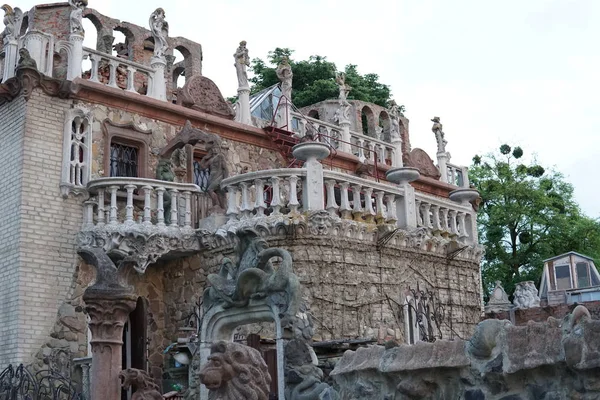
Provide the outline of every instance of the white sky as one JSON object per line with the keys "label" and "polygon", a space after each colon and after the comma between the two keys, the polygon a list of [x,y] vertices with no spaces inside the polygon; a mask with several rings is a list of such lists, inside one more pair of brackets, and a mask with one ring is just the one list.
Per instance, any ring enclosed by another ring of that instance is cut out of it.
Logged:
{"label": "white sky", "polygon": [[[311,55],[324,55],[341,69],[348,63],[357,64],[361,73],[377,73],[382,83],[390,84],[395,100],[407,107],[412,146],[424,148],[431,156],[435,155],[435,143],[430,120],[434,116],[441,117],[453,164],[469,165],[473,155],[490,152],[503,143],[522,146],[526,154],[533,153],[541,164],[562,172],[575,187],[575,195],[583,210],[592,217],[600,217],[600,186],[596,177],[600,169],[600,46],[600,0],[372,0],[368,1],[302,0],[284,2],[272,0],[225,0],[199,2],[195,0],[143,1],[90,0],[90,6],[111,17],[146,26],[151,12],[159,6],[165,9],[171,36],[183,36],[200,43],[204,53],[203,74],[215,81],[225,96],[235,95],[237,81],[232,56],[240,40],[247,40],[251,58],[265,58],[268,51],[278,46],[295,49],[294,59],[304,59]],[[12,4],[26,10],[40,1],[27,0]]]}

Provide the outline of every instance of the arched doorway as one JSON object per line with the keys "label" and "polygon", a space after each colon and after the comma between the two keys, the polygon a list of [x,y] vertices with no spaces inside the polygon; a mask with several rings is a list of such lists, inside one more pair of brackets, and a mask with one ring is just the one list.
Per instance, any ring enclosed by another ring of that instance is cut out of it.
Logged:
{"label": "arched doorway", "polygon": [[[135,309],[131,312],[127,321],[124,327],[123,334],[122,369],[133,368],[143,370],[147,370],[147,311],[148,309],[146,300],[142,297],[138,297]],[[131,389],[128,391],[122,391],[122,400],[131,400]]]}

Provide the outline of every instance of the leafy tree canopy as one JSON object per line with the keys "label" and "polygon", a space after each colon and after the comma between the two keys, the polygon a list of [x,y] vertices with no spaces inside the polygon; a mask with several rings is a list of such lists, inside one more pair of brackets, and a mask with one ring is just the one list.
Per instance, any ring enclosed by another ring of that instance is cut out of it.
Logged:
{"label": "leafy tree canopy", "polygon": [[[268,53],[267,62],[257,58],[251,60],[251,69],[254,75],[250,80],[252,84],[251,92],[255,93],[280,82],[276,75],[276,67],[284,57],[288,58],[294,75],[292,84],[294,105],[302,107],[325,100],[338,97],[338,88],[335,81],[336,66],[325,57],[319,56],[312,56],[307,60],[296,61],[292,59],[293,50],[286,48],[278,48]],[[380,83],[378,74],[359,74],[356,65],[347,65],[344,70],[346,74],[346,83],[351,86],[352,90],[347,98],[374,103],[386,108],[391,98],[390,86]]]}
{"label": "leafy tree canopy", "polygon": [[561,174],[547,170],[535,162],[525,164],[521,159],[524,153],[520,147],[512,148],[508,145],[502,145],[497,153],[484,156],[475,156],[469,174],[470,179],[480,192],[482,199],[478,216],[480,240],[486,247],[486,253],[483,261],[482,270],[485,289],[493,288],[495,280],[501,281],[507,293],[513,293],[516,283],[526,280],[534,280],[539,284],[543,267],[543,260],[570,251],[580,252],[600,261],[600,221],[585,216],[580,210],[573,198],[573,187],[565,181]]}

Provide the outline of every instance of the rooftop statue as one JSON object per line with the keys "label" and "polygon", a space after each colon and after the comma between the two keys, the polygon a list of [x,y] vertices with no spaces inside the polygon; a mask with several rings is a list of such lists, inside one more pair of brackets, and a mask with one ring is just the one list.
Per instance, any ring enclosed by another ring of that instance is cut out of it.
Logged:
{"label": "rooftop statue", "polygon": [[392,140],[401,138],[400,134],[399,119],[401,113],[399,108],[395,100],[391,100],[390,103],[390,108],[389,108],[391,120],[390,131],[390,136]]}
{"label": "rooftop statue", "polygon": [[291,102],[293,73],[287,57],[284,57],[279,64],[276,70],[276,74],[281,83],[281,88],[282,94]]}
{"label": "rooftop statue", "polygon": [[432,129],[435,135],[437,143],[438,153],[444,153],[446,152],[446,148],[447,142],[444,138],[444,133],[442,129],[442,124],[440,123],[440,119],[439,117],[435,117],[430,121],[434,122]]}
{"label": "rooftop statue", "polygon": [[271,380],[267,366],[259,351],[250,347],[237,343],[221,341],[213,344],[208,361],[203,367],[199,375],[200,380],[209,390],[209,400],[240,400],[244,399],[263,400],[268,400]]}
{"label": "rooftop statue", "polygon": [[18,8],[13,8],[7,4],[0,7],[6,13],[3,20],[5,27],[3,34],[5,44],[9,40],[17,40],[20,33],[23,15],[23,12]]}
{"label": "rooftop statue", "polygon": [[86,8],[88,4],[88,0],[69,0],[69,4],[72,8],[70,16],[70,32],[79,34],[84,35],[85,32],[82,24],[83,12],[85,8]]}
{"label": "rooftop statue", "polygon": [[219,185],[224,179],[228,177],[228,172],[225,157],[223,153],[220,140],[215,137],[214,139],[210,139],[206,142],[205,147],[208,153],[199,161],[200,167],[203,169],[209,169],[209,174],[207,191],[213,202],[213,207],[219,209],[218,211],[224,212],[226,208],[226,198],[225,194]]}
{"label": "rooftop statue", "polygon": [[344,72],[339,72],[337,73],[336,74],[336,82],[338,86],[339,90],[339,98],[342,103],[346,103],[347,97],[349,93],[352,89],[352,87],[345,83],[346,75]]}
{"label": "rooftop statue", "polygon": [[26,48],[21,48],[19,51],[19,55],[20,57],[17,64],[17,68],[32,68],[37,70],[37,63],[31,56],[29,52]]}
{"label": "rooftop statue", "polygon": [[149,21],[150,28],[154,41],[154,57],[158,57],[161,58],[165,56],[168,50],[168,44],[167,40],[169,27],[167,22],[165,19],[165,11],[161,8],[157,8],[151,15]]}
{"label": "rooftop statue", "polygon": [[246,41],[241,41],[239,46],[236,51],[234,55],[235,62],[234,67],[235,65],[238,81],[238,88],[244,88],[249,87],[246,67],[250,65],[250,61],[247,47],[246,46]]}

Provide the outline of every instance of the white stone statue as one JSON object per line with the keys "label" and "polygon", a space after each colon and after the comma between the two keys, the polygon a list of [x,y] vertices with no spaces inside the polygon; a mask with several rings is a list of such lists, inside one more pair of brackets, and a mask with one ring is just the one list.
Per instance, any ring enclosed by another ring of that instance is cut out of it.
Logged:
{"label": "white stone statue", "polygon": [[516,309],[521,309],[532,308],[540,306],[540,299],[538,295],[538,291],[533,281],[525,281],[517,284],[515,289],[513,303]]}
{"label": "white stone statue", "polygon": [[167,40],[169,27],[167,22],[165,19],[165,11],[161,8],[157,8],[151,15],[149,21],[150,28],[154,41],[154,57],[163,58],[166,54],[168,50],[168,44]]}
{"label": "white stone statue", "polygon": [[249,88],[247,73],[247,67],[250,66],[250,61],[247,47],[246,46],[246,41],[241,41],[234,55],[235,62],[234,67],[235,65],[238,81],[238,88]]}
{"label": "white stone statue", "polygon": [[69,0],[69,4],[72,8],[70,16],[70,32],[82,35],[86,34],[85,33],[82,22],[83,17],[83,13],[88,4],[88,0]]}
{"label": "white stone statue", "polygon": [[292,87],[293,73],[287,57],[284,57],[281,61],[277,68],[276,73],[278,78],[281,82],[281,87],[282,93],[287,99],[291,101]]}
{"label": "white stone statue", "polygon": [[438,150],[436,151],[439,153],[444,153],[446,152],[446,148],[447,142],[444,138],[444,134],[442,125],[440,122],[440,118],[438,117],[434,117],[434,118],[430,120],[435,123],[432,127],[432,131],[434,132],[436,138],[437,146]]}
{"label": "white stone statue", "polygon": [[390,137],[392,141],[401,139],[400,132],[399,119],[400,113],[399,108],[396,102],[393,99],[390,103],[389,113],[391,122],[390,127]]}
{"label": "white stone statue", "polygon": [[4,5],[0,7],[5,13],[3,20],[5,27],[3,33],[4,43],[11,40],[17,40],[20,33],[23,16],[22,11],[18,8],[13,8],[5,3]]}
{"label": "white stone statue", "polygon": [[339,90],[339,98],[342,104],[346,103],[347,97],[352,88],[351,86],[347,85],[345,81],[347,75],[343,72],[339,72],[337,73],[336,74],[336,82],[338,86]]}

